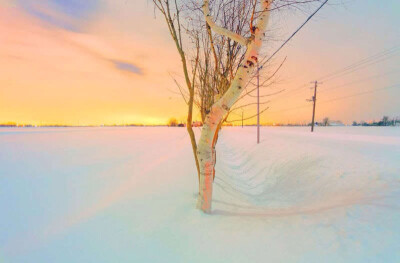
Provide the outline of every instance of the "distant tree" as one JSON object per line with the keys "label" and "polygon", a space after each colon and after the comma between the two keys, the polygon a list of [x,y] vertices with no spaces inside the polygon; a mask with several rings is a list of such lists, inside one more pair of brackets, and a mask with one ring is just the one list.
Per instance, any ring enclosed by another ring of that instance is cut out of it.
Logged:
{"label": "distant tree", "polygon": [[329,123],[330,121],[328,117],[324,118],[322,122],[323,126],[329,126]]}
{"label": "distant tree", "polygon": [[0,127],[13,127],[17,126],[17,123],[13,122],[6,122],[8,123],[4,123],[0,124]]}
{"label": "distant tree", "polygon": [[382,125],[384,126],[388,126],[389,122],[389,117],[388,116],[384,116],[382,119]]}
{"label": "distant tree", "polygon": [[177,119],[175,118],[170,118],[168,122],[168,126],[172,127],[176,127],[178,124]]}
{"label": "distant tree", "polygon": [[358,123],[355,121],[353,121],[352,126],[358,126]]}

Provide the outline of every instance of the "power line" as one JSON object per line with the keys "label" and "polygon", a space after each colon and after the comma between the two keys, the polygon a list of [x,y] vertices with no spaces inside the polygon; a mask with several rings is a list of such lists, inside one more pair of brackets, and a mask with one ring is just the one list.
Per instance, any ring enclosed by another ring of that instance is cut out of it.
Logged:
{"label": "power line", "polygon": [[[299,27],[289,36],[289,38],[284,41],[281,45],[272,55],[267,58],[266,59],[266,55],[261,61],[261,66],[257,69],[260,70],[261,70],[265,64],[271,60],[290,40],[310,21],[313,16],[317,14],[322,7],[329,1],[327,0],[325,0]],[[256,75],[253,75],[250,79],[246,85],[247,86],[253,79]]]}
{"label": "power line", "polygon": [[[372,62],[374,64],[385,60],[390,58],[392,57],[386,58],[385,57],[385,56],[390,55],[399,51],[400,51],[400,45],[397,45],[393,47],[382,51],[368,57],[362,59],[356,62],[341,69],[337,70],[332,73],[329,73],[323,76],[318,78],[318,79],[322,81],[322,80],[326,81],[334,76],[345,72],[351,70],[356,69],[359,67]],[[383,59],[379,58],[383,57]],[[381,60],[376,60],[379,59]]]}
{"label": "power line", "polygon": [[373,61],[368,64],[348,70],[339,75],[333,76],[327,79],[322,79],[325,81],[323,82],[332,81],[330,80],[335,79],[349,74],[359,70],[363,69],[381,62],[385,61],[394,57],[398,55],[399,54],[396,54],[390,57],[382,58],[379,60]]}
{"label": "power line", "polygon": [[[343,68],[327,74],[321,77],[317,78],[320,81],[324,80],[324,82],[329,81],[335,78],[352,73],[356,71],[394,57],[395,56],[387,57],[384,56],[391,55],[399,51],[400,51],[400,45],[396,45],[396,46],[386,49],[375,54],[364,58],[347,66]],[[308,86],[308,84],[304,84],[296,88],[289,90],[281,95],[282,96],[290,94],[294,92],[302,90]],[[286,96],[280,98],[288,98]],[[335,76],[336,75],[341,73],[341,75]]]}
{"label": "power line", "polygon": [[288,108],[276,111],[269,111],[269,113],[276,113],[290,111],[304,108],[308,108],[312,106],[308,104],[306,105],[298,106],[296,107]]}
{"label": "power line", "polygon": [[[400,88],[400,83],[398,84],[397,84],[389,86],[382,88],[374,89],[363,92],[352,94],[345,96],[322,101],[319,101],[319,104],[328,103],[334,101],[336,101],[346,99],[348,98],[360,96],[372,93],[383,90],[396,88]],[[308,108],[312,106],[310,105],[300,105],[302,106],[293,107],[280,110],[276,111],[269,111],[269,113],[276,113],[290,111],[304,108]]]}
{"label": "power line", "polygon": [[265,62],[261,61],[261,64],[260,69],[262,69],[264,65],[272,59],[287,43],[303,28],[311,19],[328,1],[329,0],[325,0],[303,23],[298,29],[294,31],[290,37],[267,59],[264,58]]}
{"label": "power line", "polygon": [[[356,71],[367,67],[386,60],[391,58],[394,56],[388,57],[384,57],[390,55],[399,51],[400,45],[393,46],[395,47],[384,50],[373,55],[362,59],[343,68],[318,78],[320,80],[328,81],[341,76],[349,74]],[[306,20],[273,54],[267,59],[264,58],[261,62],[261,66],[257,70],[257,72],[281,50],[312,18],[329,0],[324,1]],[[298,87],[287,92],[281,95],[286,95],[303,89],[303,88],[307,87],[307,83],[303,85]],[[256,76],[254,75],[250,78],[249,83]]]}
{"label": "power line", "polygon": [[346,96],[335,98],[329,100],[321,101],[321,103],[325,103],[335,101],[349,98],[363,95],[373,93],[377,91],[378,91],[395,88],[400,88],[400,84],[396,84],[394,85],[382,88],[369,90],[364,92],[357,93]]}
{"label": "power line", "polygon": [[359,83],[364,81],[389,75],[394,73],[398,73],[399,71],[400,70],[396,70],[394,71],[386,72],[382,74],[379,74],[365,78],[360,79],[350,82],[336,86],[332,87],[333,88],[328,88],[320,90],[318,91],[321,92],[325,92],[333,90],[340,88],[345,87],[352,84]]}

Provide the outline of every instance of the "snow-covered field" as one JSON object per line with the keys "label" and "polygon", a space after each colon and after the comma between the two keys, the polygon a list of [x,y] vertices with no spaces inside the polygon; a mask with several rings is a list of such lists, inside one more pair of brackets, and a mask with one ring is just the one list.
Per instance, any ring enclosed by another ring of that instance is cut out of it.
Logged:
{"label": "snow-covered field", "polygon": [[317,127],[316,133],[310,134],[308,128],[261,128],[262,143],[255,145],[255,127],[223,128],[217,148],[217,164],[212,215],[205,215],[195,209],[197,181],[189,140],[184,128],[144,128],[74,128],[0,129],[0,262],[86,262],[331,262],[400,262],[400,128],[352,127]]}

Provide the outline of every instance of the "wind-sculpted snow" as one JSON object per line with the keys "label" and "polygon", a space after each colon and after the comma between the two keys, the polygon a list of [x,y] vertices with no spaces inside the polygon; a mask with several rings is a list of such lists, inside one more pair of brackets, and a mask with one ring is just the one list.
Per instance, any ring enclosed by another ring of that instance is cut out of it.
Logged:
{"label": "wind-sculpted snow", "polygon": [[[319,134],[303,137],[305,134],[292,134],[288,136],[286,145],[281,139],[282,133],[270,132],[260,145],[254,146],[254,136],[247,136],[238,141],[235,133],[229,132],[226,137],[222,137],[219,147],[219,159],[216,183],[224,194],[221,199],[232,199],[232,205],[242,202],[248,205],[238,207],[233,213],[240,215],[247,215],[240,211],[245,208],[253,211],[250,215],[256,214],[263,215],[286,215],[300,213],[316,213],[320,211],[360,204],[368,204],[375,200],[384,198],[389,193],[398,189],[399,185],[395,175],[381,173],[390,167],[392,163],[382,163],[369,159],[363,151],[365,147],[354,145],[354,149],[348,144],[344,144],[347,140],[346,136],[329,136]],[[370,151],[379,151],[382,141],[391,143],[393,147],[400,148],[399,138],[389,138],[385,140],[381,140],[376,147],[371,146]],[[317,144],[321,138],[329,138],[331,146],[327,145],[329,141]],[[225,211],[225,213],[232,213],[232,211]],[[393,168],[393,172],[396,168],[397,164]],[[254,213],[255,209],[260,213]]]}
{"label": "wind-sculpted snow", "polygon": [[217,147],[217,161],[212,214],[207,216],[195,209],[197,184],[196,171],[186,130],[182,128],[67,128],[45,129],[0,129],[0,250],[0,262],[400,262],[400,128],[348,127],[317,127],[316,133],[310,134],[307,128],[261,128],[261,144],[257,145],[255,127],[223,128]]}

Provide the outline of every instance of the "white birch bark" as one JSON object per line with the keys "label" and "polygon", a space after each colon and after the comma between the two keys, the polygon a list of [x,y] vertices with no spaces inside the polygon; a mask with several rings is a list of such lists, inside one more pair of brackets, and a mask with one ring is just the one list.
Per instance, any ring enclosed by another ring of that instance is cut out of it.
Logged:
{"label": "white birch bark", "polygon": [[269,8],[273,0],[261,0],[261,5],[264,12],[259,16],[254,34],[251,38],[247,39],[224,28],[217,26],[210,14],[209,7],[209,0],[204,0],[203,11],[207,22],[214,32],[224,35],[241,44],[247,46],[247,50],[245,54],[244,63],[240,65],[235,77],[226,93],[211,107],[210,113],[206,116],[199,141],[197,151],[200,167],[200,190],[197,203],[197,207],[206,213],[211,213],[211,209],[213,186],[214,155],[213,142],[215,136],[218,131],[217,127],[234,103],[236,102],[243,90],[243,86],[248,82],[251,73],[253,69],[257,64],[258,57],[263,41],[263,36],[267,29],[270,13]]}

